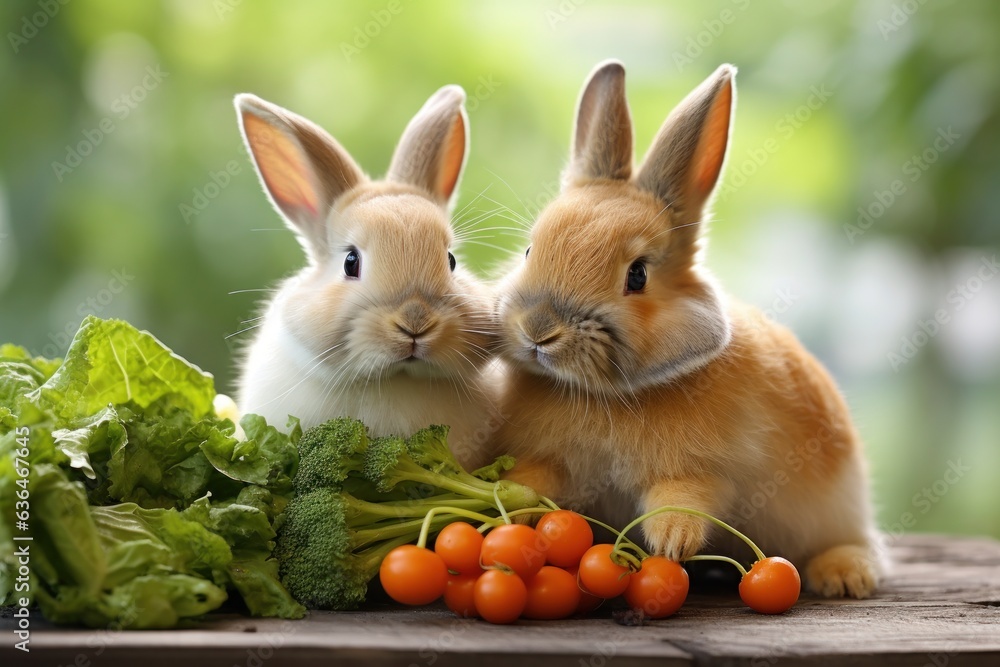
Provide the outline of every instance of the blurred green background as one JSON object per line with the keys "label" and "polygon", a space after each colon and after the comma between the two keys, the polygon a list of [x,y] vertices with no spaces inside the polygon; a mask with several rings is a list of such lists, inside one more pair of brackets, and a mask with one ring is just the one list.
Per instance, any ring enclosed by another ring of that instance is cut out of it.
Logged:
{"label": "blurred green background", "polygon": [[[234,354],[249,333],[240,334],[264,289],[302,264],[299,247],[264,198],[239,139],[231,96],[247,90],[306,115],[330,130],[371,174],[383,174],[401,129],[432,91],[449,82],[467,89],[473,146],[458,204],[469,218],[504,205],[530,215],[553,196],[566,158],[575,100],[586,73],[600,60],[615,56],[625,62],[640,157],[672,106],[723,61],[739,65],[739,102],[725,185],[718,199],[707,262],[730,291],[793,328],[840,380],[869,448],[881,524],[885,529],[1000,534],[1000,280],[997,275],[1000,150],[1000,3],[886,0],[865,2],[724,0],[696,3],[655,1],[349,2],[178,0],[155,2],[19,0],[0,6],[6,42],[0,49],[0,340],[18,342],[39,354],[60,355],[84,314],[120,317],[152,331],[180,354],[216,374],[221,391],[233,389]],[[525,241],[510,232],[486,231],[459,256],[484,274],[511,250],[522,253]],[[482,229],[510,224],[496,212],[476,223]]]}

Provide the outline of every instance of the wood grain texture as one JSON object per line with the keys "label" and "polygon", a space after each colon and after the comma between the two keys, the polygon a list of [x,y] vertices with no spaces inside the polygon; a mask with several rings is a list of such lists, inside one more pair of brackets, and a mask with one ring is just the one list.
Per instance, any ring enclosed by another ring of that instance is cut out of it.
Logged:
{"label": "wood grain texture", "polygon": [[216,614],[194,630],[122,632],[56,628],[34,621],[30,655],[12,649],[13,618],[1,618],[0,665],[46,665],[170,667],[367,664],[427,667],[512,665],[531,666],[678,665],[907,665],[941,667],[1000,664],[1000,542],[985,539],[911,535],[891,541],[895,568],[878,596],[865,601],[805,598],[788,614],[771,618],[750,612],[733,593],[693,594],[677,616],[636,628],[617,625],[606,611],[603,617],[551,622],[523,621],[511,626],[491,626],[483,622],[459,620],[441,607],[410,609],[384,607],[349,613],[314,613],[300,622]]}

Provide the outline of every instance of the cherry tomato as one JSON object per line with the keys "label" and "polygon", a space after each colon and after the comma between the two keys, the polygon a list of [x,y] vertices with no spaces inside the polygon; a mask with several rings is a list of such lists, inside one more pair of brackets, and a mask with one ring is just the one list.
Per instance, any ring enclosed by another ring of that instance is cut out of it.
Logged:
{"label": "cherry tomato", "polygon": [[581,592],[573,575],[563,569],[552,566],[543,566],[539,571],[527,584],[527,601],[523,614],[524,618],[544,620],[562,619],[574,614],[580,602]]}
{"label": "cherry tomato", "polygon": [[447,568],[440,556],[431,550],[413,545],[402,545],[390,551],[381,564],[379,574],[383,588],[395,601],[409,605],[426,605],[440,598],[444,592],[448,576]]}
{"label": "cherry tomato", "polygon": [[476,610],[483,619],[495,624],[508,624],[516,620],[524,610],[527,602],[528,594],[527,589],[522,579],[515,574],[508,573],[502,570],[493,569],[485,572],[477,579],[474,588],[474,601]]}
{"label": "cherry tomato", "polygon": [[599,544],[593,546],[585,552],[580,562],[579,571],[579,579],[585,590],[602,598],[613,598],[623,593],[629,585],[630,573],[629,568],[618,565],[611,558],[613,544]]}
{"label": "cherry tomato", "polygon": [[630,607],[643,611],[645,615],[651,618],[664,618],[673,614],[681,607],[685,600],[689,589],[689,579],[686,570],[678,563],[660,556],[651,556],[642,561],[642,566],[639,571],[632,574],[624,596]]}
{"label": "cherry tomato", "polygon": [[581,616],[588,614],[598,608],[604,601],[604,599],[590,593],[579,582],[578,573],[579,567],[574,567],[566,569],[574,578],[577,582],[577,585],[580,590],[580,601],[574,615]]}
{"label": "cherry tomato", "polygon": [[481,574],[471,574],[449,575],[444,592],[444,600],[447,607],[458,616],[466,618],[474,618],[479,616],[475,606],[474,593],[475,584]]}
{"label": "cherry tomato", "polygon": [[493,529],[485,536],[481,551],[481,559],[483,566],[503,565],[511,569],[526,581],[531,579],[545,563],[545,556],[536,531],[531,527],[520,524],[506,524]]}
{"label": "cherry tomato", "polygon": [[792,563],[782,557],[770,557],[756,562],[742,579],[739,586],[740,596],[748,606],[759,613],[770,614],[783,613],[792,607],[799,597],[801,586],[800,574]]}
{"label": "cherry tomato", "polygon": [[448,569],[463,574],[478,575],[483,571],[479,563],[481,550],[484,538],[472,525],[462,522],[457,522],[448,525],[438,534],[434,546],[434,551],[440,555]]}
{"label": "cherry tomato", "polygon": [[542,541],[548,563],[563,568],[574,567],[578,565],[583,555],[593,544],[593,531],[587,520],[577,513],[567,510],[558,510],[545,514],[539,521],[536,530]]}

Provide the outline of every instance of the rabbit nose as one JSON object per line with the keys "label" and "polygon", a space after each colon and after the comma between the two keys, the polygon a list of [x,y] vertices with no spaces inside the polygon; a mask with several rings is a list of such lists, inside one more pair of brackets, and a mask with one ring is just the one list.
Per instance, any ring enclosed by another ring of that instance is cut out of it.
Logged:
{"label": "rabbit nose", "polygon": [[535,312],[521,319],[518,324],[524,337],[532,346],[541,347],[555,343],[561,338],[562,334],[557,322],[547,314]]}
{"label": "rabbit nose", "polygon": [[415,327],[408,323],[396,322],[395,324],[398,330],[405,335],[414,339],[418,339],[428,333],[434,326],[430,324],[421,328]]}
{"label": "rabbit nose", "polygon": [[400,310],[394,324],[399,331],[412,338],[416,339],[429,333],[435,326],[432,314],[424,304],[416,301],[411,301]]}
{"label": "rabbit nose", "polygon": [[532,341],[536,346],[541,347],[554,343],[561,337],[561,333],[557,331],[547,335],[543,336],[541,340],[538,339],[538,337],[532,337]]}

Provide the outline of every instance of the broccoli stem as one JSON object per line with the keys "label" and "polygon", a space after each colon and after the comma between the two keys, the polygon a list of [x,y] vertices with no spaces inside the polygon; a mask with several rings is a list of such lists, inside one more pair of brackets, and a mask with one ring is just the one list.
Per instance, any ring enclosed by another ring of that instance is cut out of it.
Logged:
{"label": "broccoli stem", "polygon": [[361,500],[345,492],[341,494],[346,503],[345,513],[350,527],[366,526],[381,520],[414,517],[424,517],[428,511],[428,507],[434,507],[442,504],[476,512],[490,509],[495,504],[472,498],[460,498],[453,494],[445,494],[417,500],[393,501],[378,503]]}
{"label": "broccoli stem", "polygon": [[383,560],[394,548],[408,544],[413,540],[408,536],[404,536],[368,548],[354,554],[356,569],[357,572],[361,572],[367,582],[376,576]]}
{"label": "broccoli stem", "polygon": [[[391,522],[384,526],[375,526],[354,532],[352,538],[352,547],[355,551],[375,543],[396,538],[406,538],[404,543],[413,542],[417,539],[425,520],[421,518],[399,522]],[[452,516],[441,516],[434,519],[431,523],[430,532],[436,532],[456,519]]]}
{"label": "broccoli stem", "polygon": [[537,506],[540,501],[536,492],[530,488],[508,480],[497,482],[487,482],[464,472],[452,474],[435,473],[415,463],[407,463],[396,470],[402,479],[450,491],[465,497],[478,499],[495,506],[495,497],[498,497],[506,509],[519,509]]}

